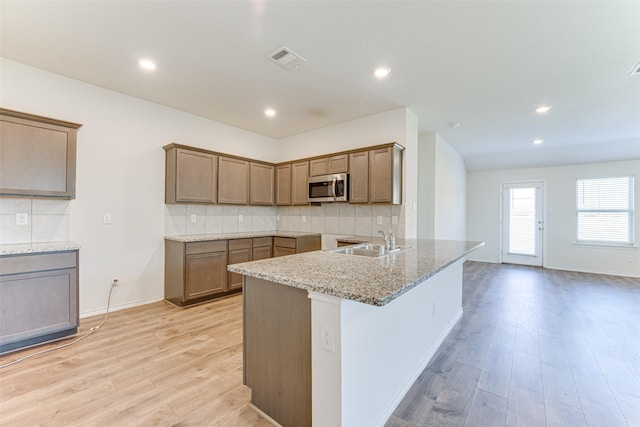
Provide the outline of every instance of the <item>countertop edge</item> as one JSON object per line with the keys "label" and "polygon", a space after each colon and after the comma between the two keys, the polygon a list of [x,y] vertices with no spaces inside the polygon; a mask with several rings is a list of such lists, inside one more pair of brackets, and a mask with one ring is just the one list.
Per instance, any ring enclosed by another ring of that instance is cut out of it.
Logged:
{"label": "countertop edge", "polygon": [[20,244],[6,244],[0,245],[0,256],[30,254],[55,252],[74,251],[80,249],[80,245],[74,242],[64,241],[66,242],[50,242],[42,243]]}

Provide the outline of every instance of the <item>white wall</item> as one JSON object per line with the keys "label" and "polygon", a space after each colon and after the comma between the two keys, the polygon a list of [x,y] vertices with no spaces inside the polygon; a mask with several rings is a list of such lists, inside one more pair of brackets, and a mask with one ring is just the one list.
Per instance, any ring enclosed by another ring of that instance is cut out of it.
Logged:
{"label": "white wall", "polygon": [[483,240],[487,244],[471,255],[470,259],[489,262],[500,262],[501,240],[500,220],[501,212],[501,183],[514,181],[537,180],[546,181],[546,222],[543,263],[545,267],[578,271],[615,274],[640,277],[640,260],[638,247],[628,249],[618,248],[575,245],[576,233],[576,203],[575,182],[577,178],[583,178],[632,175],[636,176],[635,196],[636,204],[635,225],[636,245],[640,231],[640,216],[637,211],[638,201],[640,197],[640,160],[515,170],[481,171],[468,172],[467,180],[467,240]]}
{"label": "white wall", "polygon": [[418,199],[419,203],[418,232],[418,237],[423,238],[452,239],[466,240],[466,167],[463,159],[440,135],[430,132],[420,133],[419,154],[419,176]]}
{"label": "white wall", "polygon": [[[392,142],[396,142],[406,148],[403,154],[403,203],[399,214],[401,218],[399,226],[395,231],[398,235],[409,238],[416,236],[417,224],[417,213],[413,208],[413,204],[417,203],[418,147],[418,123],[417,116],[407,108],[402,108],[386,112],[288,137],[278,141],[278,147],[281,161],[291,160]],[[381,229],[386,230],[390,228],[391,214],[384,217]],[[372,218],[367,213],[362,214]]]}
{"label": "white wall", "polygon": [[[164,145],[174,142],[269,161],[277,161],[277,143],[272,139],[135,98],[53,74],[4,59],[0,59],[1,106],[6,108],[83,124],[78,133],[77,168],[77,195],[64,210],[57,214],[69,221],[68,232],[58,232],[55,240],[70,239],[80,244],[80,312],[84,315],[104,309],[111,279],[118,276],[122,283],[113,297],[112,306],[127,306],[163,298],[163,245],[165,209],[164,200]],[[112,213],[113,224],[102,225],[103,213]],[[3,201],[4,209],[15,210],[16,199],[12,202]],[[1,221],[11,223],[11,214],[6,214]],[[22,239],[39,240],[30,233]],[[56,218],[58,230],[65,219]],[[32,200],[34,212],[41,202]]]}

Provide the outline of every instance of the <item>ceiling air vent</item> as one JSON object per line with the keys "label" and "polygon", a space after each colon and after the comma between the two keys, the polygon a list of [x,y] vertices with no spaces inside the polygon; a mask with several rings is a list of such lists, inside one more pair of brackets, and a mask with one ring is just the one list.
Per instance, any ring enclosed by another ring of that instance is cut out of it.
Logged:
{"label": "ceiling air vent", "polygon": [[298,68],[303,63],[308,62],[304,58],[294,52],[290,49],[285,46],[280,47],[282,48],[277,49],[271,53],[267,55],[267,58],[279,65],[287,70],[293,70]]}
{"label": "ceiling air vent", "polygon": [[635,65],[632,69],[629,74],[631,75],[640,74],[640,62],[639,62],[635,64]]}

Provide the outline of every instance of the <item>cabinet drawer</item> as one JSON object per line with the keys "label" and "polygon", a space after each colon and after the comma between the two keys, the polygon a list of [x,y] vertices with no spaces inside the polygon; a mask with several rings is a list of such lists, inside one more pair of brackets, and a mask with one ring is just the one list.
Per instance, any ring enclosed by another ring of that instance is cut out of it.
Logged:
{"label": "cabinet drawer", "polygon": [[239,249],[251,249],[252,245],[252,243],[251,239],[233,239],[228,241],[228,247],[229,251]]}
{"label": "cabinet drawer", "polygon": [[186,244],[186,255],[212,252],[219,252],[227,250],[227,240],[221,240],[219,241],[214,241],[192,242]]}
{"label": "cabinet drawer", "polygon": [[40,254],[17,255],[0,257],[0,275],[24,273],[51,270],[72,268],[76,268],[76,250],[69,252],[60,252]]}
{"label": "cabinet drawer", "polygon": [[253,248],[258,247],[271,246],[272,244],[272,237],[260,237],[258,238],[253,238]]}
{"label": "cabinet drawer", "polygon": [[275,237],[274,240],[274,246],[277,247],[293,248],[294,250],[296,247],[296,239],[294,238],[289,238]]}

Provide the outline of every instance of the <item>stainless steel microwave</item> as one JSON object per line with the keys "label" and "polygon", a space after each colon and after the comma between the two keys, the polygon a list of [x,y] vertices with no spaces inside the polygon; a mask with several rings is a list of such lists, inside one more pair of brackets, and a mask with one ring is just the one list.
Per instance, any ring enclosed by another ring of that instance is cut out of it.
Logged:
{"label": "stainless steel microwave", "polygon": [[319,176],[309,177],[308,182],[308,200],[310,203],[315,202],[333,202],[348,201],[348,173],[341,173],[339,174],[335,174]]}

